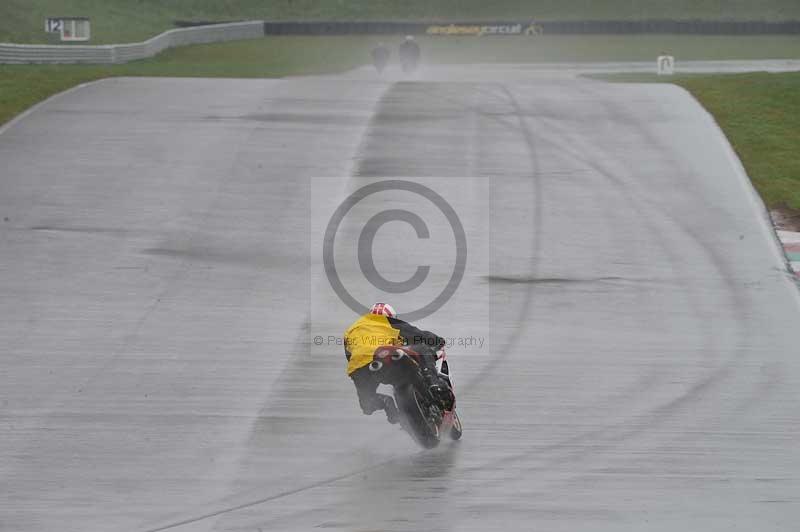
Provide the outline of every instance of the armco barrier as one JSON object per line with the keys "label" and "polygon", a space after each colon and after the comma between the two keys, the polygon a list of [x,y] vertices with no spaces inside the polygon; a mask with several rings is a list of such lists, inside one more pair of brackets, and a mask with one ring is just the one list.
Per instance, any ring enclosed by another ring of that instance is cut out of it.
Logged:
{"label": "armco barrier", "polygon": [[88,63],[103,64],[124,63],[129,61],[151,57],[168,48],[186,45],[264,37],[263,21],[245,22],[194,27],[169,30],[144,42],[128,44],[108,45],[25,45],[0,43],[0,63]]}
{"label": "armco barrier", "polygon": [[281,22],[265,21],[264,26],[264,35],[338,35],[361,34],[424,34],[431,23],[413,22],[372,21],[316,22],[307,22],[297,21]]}
{"label": "armco barrier", "polygon": [[634,21],[597,20],[589,21],[554,21],[538,23],[545,34],[689,34],[712,35],[753,35],[776,34],[800,34],[800,21],[769,22],[763,21],[726,21],[653,19]]}

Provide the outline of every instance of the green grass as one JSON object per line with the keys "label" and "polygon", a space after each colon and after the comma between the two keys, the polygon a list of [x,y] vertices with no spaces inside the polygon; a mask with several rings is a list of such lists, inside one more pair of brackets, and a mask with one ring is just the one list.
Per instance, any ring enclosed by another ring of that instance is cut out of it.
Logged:
{"label": "green grass", "polygon": [[800,36],[749,36],[743,37],[723,36],[671,35],[614,35],[606,36],[544,35],[535,37],[432,37],[421,40],[426,60],[437,63],[505,62],[510,63],[548,62],[648,61],[652,61],[665,51],[681,60],[769,59],[785,59],[800,58]]}
{"label": "green grass", "polygon": [[280,37],[185,47],[169,50],[154,58],[121,65],[0,65],[0,125],[32,105],[49,96],[81,83],[107,77],[128,76],[231,77],[273,77],[340,72],[367,62],[371,42],[362,37]]}
{"label": "green grass", "polygon": [[[715,75],[692,75],[676,76],[668,81],[686,88],[714,116],[735,149],[756,188],[770,210],[778,210],[794,218],[800,217],[800,73],[755,73],[749,74]],[[653,75],[630,75],[603,76],[604,79],[632,82],[664,82],[664,78]]]}
{"label": "green grass", "polygon": [[610,0],[444,0],[38,0],[1,0],[0,5],[0,42],[55,42],[57,37],[43,33],[44,18],[50,16],[89,16],[92,20],[92,43],[131,42],[143,40],[172,27],[174,19],[204,20],[285,19],[322,20],[381,20],[482,19],[517,18],[543,20],[594,19],[640,19],[644,18],[770,20],[800,19],[800,2],[795,0]]}

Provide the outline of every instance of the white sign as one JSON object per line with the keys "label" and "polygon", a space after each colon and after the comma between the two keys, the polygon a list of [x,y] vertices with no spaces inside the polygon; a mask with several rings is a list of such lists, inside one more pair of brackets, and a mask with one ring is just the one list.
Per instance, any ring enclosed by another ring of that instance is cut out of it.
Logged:
{"label": "white sign", "polygon": [[65,17],[61,18],[46,18],[45,27],[45,31],[49,33],[60,33],[61,41],[87,41],[91,38],[90,23],[90,19],[83,17]]}
{"label": "white sign", "polygon": [[657,57],[657,75],[674,75],[674,70],[675,60],[673,56],[664,55]]}
{"label": "white sign", "polygon": [[60,33],[63,29],[63,20],[59,19],[51,18],[46,18],[45,31],[49,33]]}

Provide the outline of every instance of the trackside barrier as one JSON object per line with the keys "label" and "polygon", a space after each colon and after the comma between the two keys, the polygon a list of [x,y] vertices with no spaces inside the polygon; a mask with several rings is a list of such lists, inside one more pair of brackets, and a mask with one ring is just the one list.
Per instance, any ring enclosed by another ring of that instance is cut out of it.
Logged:
{"label": "trackside barrier", "polygon": [[724,21],[652,19],[648,20],[616,21],[612,20],[547,22],[539,22],[546,34],[689,34],[712,35],[751,35],[774,34],[800,34],[800,21],[785,21],[779,22],[757,21]]}
{"label": "trackside barrier", "polygon": [[105,45],[28,45],[0,43],[0,63],[78,63],[111,64],[122,63],[154,56],[166,49],[178,46],[264,37],[263,21],[249,21],[239,23],[221,24],[169,30],[144,42],[127,44]]}

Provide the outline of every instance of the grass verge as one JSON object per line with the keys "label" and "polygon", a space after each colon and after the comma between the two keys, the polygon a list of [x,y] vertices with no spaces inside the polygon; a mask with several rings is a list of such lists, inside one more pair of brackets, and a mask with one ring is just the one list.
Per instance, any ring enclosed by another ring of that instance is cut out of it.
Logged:
{"label": "grass verge", "polygon": [[657,56],[666,52],[682,60],[773,59],[785,59],[800,58],[800,36],[739,36],[663,35],[545,35],[536,37],[433,37],[420,39],[427,61],[438,63],[470,63],[493,62],[516,63],[549,62],[654,61]]}
{"label": "grass verge", "polygon": [[132,76],[203,77],[228,77],[255,78],[340,72],[357,66],[369,60],[368,54],[370,42],[361,37],[344,37],[323,38],[313,37],[279,37],[175,48],[150,59],[119,65],[0,65],[0,125],[41,100],[78,84],[107,77]]}
{"label": "grass verge", "polygon": [[[770,210],[777,213],[789,226],[800,227],[800,73],[754,73],[723,75],[688,75],[676,76],[668,80],[686,89],[712,114],[727,136],[746,169],[754,185]],[[664,78],[653,75],[635,75],[621,74],[602,77],[607,80],[631,82],[664,82]]]}

